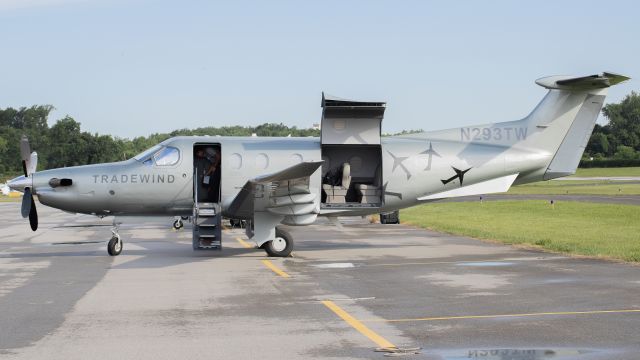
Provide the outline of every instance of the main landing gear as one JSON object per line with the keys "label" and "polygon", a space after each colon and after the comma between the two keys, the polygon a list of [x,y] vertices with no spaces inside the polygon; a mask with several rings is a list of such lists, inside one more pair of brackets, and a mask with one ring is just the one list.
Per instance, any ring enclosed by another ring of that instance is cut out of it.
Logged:
{"label": "main landing gear", "polygon": [[118,233],[118,224],[114,218],[112,227],[111,232],[112,232],[112,236],[108,243],[107,248],[109,256],[115,256],[119,255],[122,251],[123,247],[123,243],[119,234]]}
{"label": "main landing gear", "polygon": [[286,231],[277,227],[276,227],[275,231],[276,235],[275,239],[264,243],[261,248],[265,250],[268,255],[272,257],[289,257],[293,249],[293,237]]}

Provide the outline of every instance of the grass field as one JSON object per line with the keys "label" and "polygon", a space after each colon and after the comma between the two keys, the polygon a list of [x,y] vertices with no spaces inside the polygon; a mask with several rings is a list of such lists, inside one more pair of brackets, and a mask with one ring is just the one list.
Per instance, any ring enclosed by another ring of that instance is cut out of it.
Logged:
{"label": "grass field", "polygon": [[627,181],[546,181],[514,186],[506,194],[526,195],[533,194],[551,194],[588,195],[611,195],[615,196],[622,195],[640,195],[640,183]]}
{"label": "grass field", "polygon": [[492,240],[507,244],[523,244],[558,252],[616,259],[640,263],[640,206],[567,202],[559,202],[552,207],[547,201],[529,201],[503,201],[456,203],[440,203],[426,204],[401,211],[401,222],[439,231],[482,239]]}
{"label": "grass field", "polygon": [[579,168],[574,176],[583,177],[623,176],[640,176],[640,167],[621,167],[619,168]]}

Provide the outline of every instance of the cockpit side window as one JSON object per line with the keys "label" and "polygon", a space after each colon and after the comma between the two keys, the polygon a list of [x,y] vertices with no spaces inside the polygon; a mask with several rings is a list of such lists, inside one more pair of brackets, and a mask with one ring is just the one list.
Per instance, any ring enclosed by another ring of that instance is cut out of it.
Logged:
{"label": "cockpit side window", "polygon": [[174,147],[168,147],[165,147],[154,155],[154,159],[157,166],[169,166],[174,165],[178,163],[180,157],[180,153],[178,149]]}
{"label": "cockpit side window", "polygon": [[156,145],[152,147],[133,157],[137,160],[140,161],[144,161],[150,156],[159,150],[161,147],[160,145]]}

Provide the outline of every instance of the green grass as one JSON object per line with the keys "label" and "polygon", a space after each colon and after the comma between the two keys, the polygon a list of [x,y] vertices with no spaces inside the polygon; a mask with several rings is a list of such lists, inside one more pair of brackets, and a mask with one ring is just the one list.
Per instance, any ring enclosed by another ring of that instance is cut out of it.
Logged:
{"label": "green grass", "polygon": [[440,203],[426,204],[401,211],[401,220],[405,223],[444,232],[497,241],[507,244],[520,244],[542,248],[556,252],[617,259],[640,263],[640,206],[570,202],[558,202],[553,207],[546,201],[528,200],[530,201],[504,201],[453,203]]}
{"label": "green grass", "polygon": [[582,177],[591,177],[614,176],[640,176],[640,167],[621,167],[619,168],[581,168],[577,169],[575,176]]}
{"label": "green grass", "polygon": [[562,181],[556,181],[552,180],[514,186],[506,194],[522,195],[537,194],[558,194],[581,195],[640,195],[640,183],[635,183],[627,181],[572,181],[568,180]]}

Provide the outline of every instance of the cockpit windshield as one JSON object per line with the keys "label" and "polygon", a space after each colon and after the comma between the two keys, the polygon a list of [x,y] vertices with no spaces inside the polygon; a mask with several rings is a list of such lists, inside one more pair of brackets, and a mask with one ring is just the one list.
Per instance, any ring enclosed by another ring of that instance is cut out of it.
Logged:
{"label": "cockpit windshield", "polygon": [[142,161],[149,157],[159,150],[161,147],[160,145],[156,145],[152,147],[135,156],[134,157],[135,160]]}

